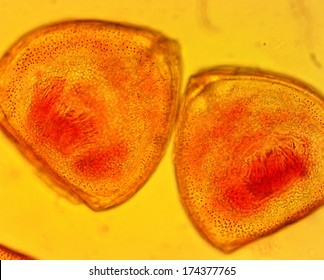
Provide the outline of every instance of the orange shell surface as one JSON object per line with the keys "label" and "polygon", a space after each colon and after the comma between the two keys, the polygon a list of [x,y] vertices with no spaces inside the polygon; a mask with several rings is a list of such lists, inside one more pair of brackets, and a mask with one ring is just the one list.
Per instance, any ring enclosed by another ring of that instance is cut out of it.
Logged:
{"label": "orange shell surface", "polygon": [[29,260],[33,259],[27,256],[13,251],[1,245],[0,246],[0,260]]}
{"label": "orange shell surface", "polygon": [[82,199],[88,206],[95,210],[101,210],[121,203],[133,195],[145,182],[157,166],[163,154],[174,123],[178,99],[180,68],[179,44],[157,32],[137,27],[106,22],[92,21],[71,21],[40,28],[21,38],[6,54],[0,62],[0,98],[1,104],[0,127],[18,146],[24,155],[49,178],[54,187],[59,186]]}
{"label": "orange shell surface", "polygon": [[227,252],[231,251],[255,239],[268,234],[307,215],[324,202],[324,117],[323,98],[313,89],[291,78],[254,69],[230,67],[220,67],[193,76],[188,85],[180,112],[180,117],[177,125],[174,162],[182,201],[198,230],[214,245]]}

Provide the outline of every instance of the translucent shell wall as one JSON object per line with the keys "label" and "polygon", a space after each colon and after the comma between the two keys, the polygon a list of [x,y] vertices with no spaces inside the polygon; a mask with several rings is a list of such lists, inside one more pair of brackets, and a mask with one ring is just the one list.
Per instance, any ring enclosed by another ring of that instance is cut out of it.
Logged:
{"label": "translucent shell wall", "polygon": [[92,208],[96,210],[104,209],[118,204],[126,200],[138,190],[149,177],[162,157],[174,121],[177,105],[179,86],[179,49],[177,43],[156,32],[136,27],[96,21],[78,21],[63,23],[41,28],[21,38],[8,52],[0,62],[0,99],[1,103],[0,126],[19,147],[26,157],[49,178],[53,187],[59,186],[76,195]]}
{"label": "translucent shell wall", "polygon": [[324,120],[323,99],[312,89],[302,83],[286,77],[253,69],[230,67],[221,67],[194,75],[189,82],[182,104],[177,130],[175,148],[175,166],[181,197],[190,217],[197,228],[211,243],[225,251],[230,251],[264,235],[268,234],[308,214],[324,202]]}

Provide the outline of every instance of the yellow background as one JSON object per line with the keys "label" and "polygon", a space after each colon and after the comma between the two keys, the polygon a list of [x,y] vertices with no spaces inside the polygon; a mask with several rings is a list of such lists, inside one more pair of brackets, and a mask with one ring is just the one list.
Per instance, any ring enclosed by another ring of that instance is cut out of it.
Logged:
{"label": "yellow background", "polygon": [[[310,259],[324,259],[324,211],[322,207],[304,219],[276,233],[247,245],[231,254],[225,254],[213,247],[201,237],[190,222],[180,202],[172,162],[172,142],[168,148],[166,155],[156,171],[147,183],[135,196],[119,207],[106,211],[94,212],[82,204],[74,204],[57,194],[41,180],[42,173],[30,165],[1,132],[0,135],[0,243],[40,259]],[[68,19],[97,19],[138,24],[158,30],[179,41],[182,50],[183,66],[183,90],[190,75],[202,69],[224,64],[255,66],[291,75],[303,80],[324,92],[324,19],[323,15],[324,1],[281,0],[273,1],[232,1],[228,0],[206,1],[173,1],[79,0],[44,0],[22,1],[0,0],[0,51],[1,55],[23,34],[41,25]]]}

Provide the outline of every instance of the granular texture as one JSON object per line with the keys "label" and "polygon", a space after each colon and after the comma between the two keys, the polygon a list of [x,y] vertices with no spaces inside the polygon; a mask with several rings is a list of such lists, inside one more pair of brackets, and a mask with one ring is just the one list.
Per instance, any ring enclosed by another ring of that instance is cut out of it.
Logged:
{"label": "granular texture", "polygon": [[254,69],[230,67],[220,67],[192,77],[187,88],[181,108],[179,121],[177,127],[175,149],[175,164],[178,183],[182,200],[193,222],[199,230],[211,243],[227,252],[239,247],[255,239],[279,229],[284,226],[305,216],[324,203],[324,121],[323,98],[313,89],[291,78]]}
{"label": "granular texture", "polygon": [[33,259],[27,256],[13,251],[1,245],[0,246],[0,260],[29,260]]}
{"label": "granular texture", "polygon": [[177,43],[154,31],[132,26],[96,21],[74,21],[43,27],[21,38],[0,61],[0,127],[18,146],[26,157],[49,178],[55,187],[59,186],[82,199],[87,205],[96,210],[105,209],[123,202],[135,193],[151,175],[161,158],[173,126],[178,99],[180,68],[179,48]]}

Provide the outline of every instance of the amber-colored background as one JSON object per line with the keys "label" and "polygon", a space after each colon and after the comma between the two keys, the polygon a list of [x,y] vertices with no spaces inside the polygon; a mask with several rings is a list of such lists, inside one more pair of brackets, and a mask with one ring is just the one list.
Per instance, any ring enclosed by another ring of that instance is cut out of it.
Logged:
{"label": "amber-colored background", "polygon": [[[256,241],[230,254],[225,254],[214,248],[200,236],[190,222],[180,202],[172,161],[172,145],[169,145],[166,155],[156,171],[147,183],[135,196],[119,207],[106,211],[94,212],[82,204],[73,204],[49,188],[41,179],[42,171],[32,167],[2,133],[0,134],[0,243],[26,254],[42,259],[324,259],[324,211],[323,207],[297,223],[290,225],[276,233]],[[179,41],[182,50],[183,64],[183,89],[190,75],[202,69],[223,64],[254,66],[292,75],[309,83],[324,93],[324,1],[281,0],[271,1],[192,0],[172,1],[82,0],[38,0],[22,1],[0,0],[0,51],[1,55],[24,33],[44,24],[70,19],[97,19],[131,23],[156,29]]]}

